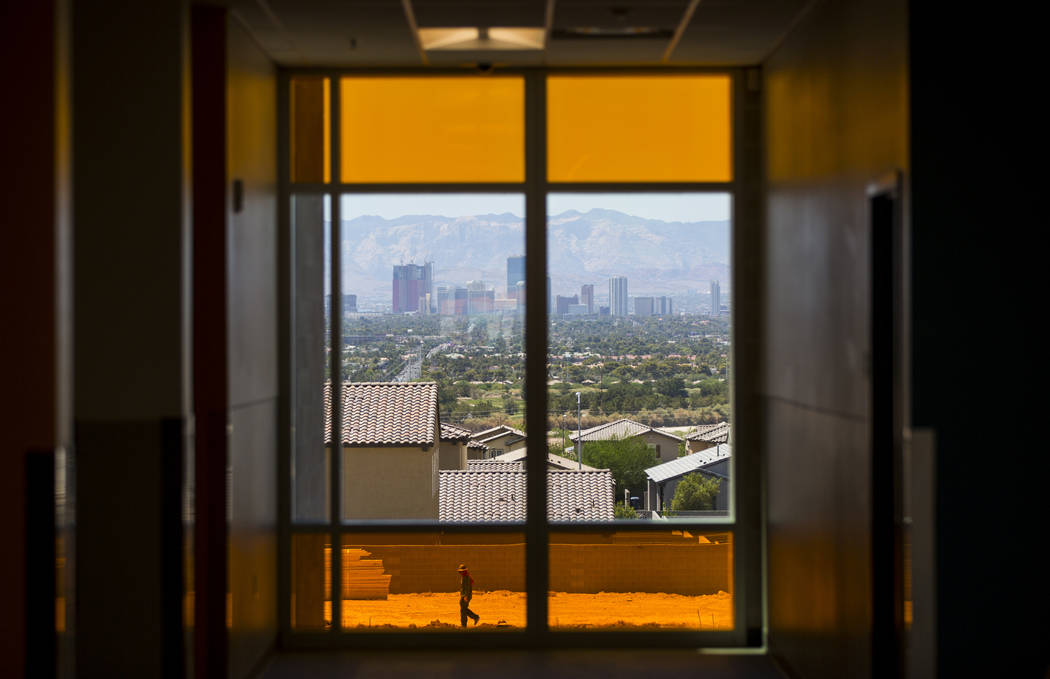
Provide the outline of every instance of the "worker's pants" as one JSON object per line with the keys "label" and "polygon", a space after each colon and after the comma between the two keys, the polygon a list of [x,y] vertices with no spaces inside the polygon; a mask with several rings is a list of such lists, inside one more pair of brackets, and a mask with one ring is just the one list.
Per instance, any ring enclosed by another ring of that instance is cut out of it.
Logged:
{"label": "worker's pants", "polygon": [[468,617],[476,621],[480,618],[478,615],[469,609],[469,601],[463,598],[460,599],[461,619],[461,626],[466,627]]}

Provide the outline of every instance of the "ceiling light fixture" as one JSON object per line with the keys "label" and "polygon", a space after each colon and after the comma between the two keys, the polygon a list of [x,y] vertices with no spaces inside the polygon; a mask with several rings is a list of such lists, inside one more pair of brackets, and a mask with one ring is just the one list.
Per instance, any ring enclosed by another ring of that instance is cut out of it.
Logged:
{"label": "ceiling light fixture", "polygon": [[545,32],[544,28],[507,27],[459,27],[455,28],[418,28],[419,38],[424,50],[431,51],[499,51],[544,50]]}

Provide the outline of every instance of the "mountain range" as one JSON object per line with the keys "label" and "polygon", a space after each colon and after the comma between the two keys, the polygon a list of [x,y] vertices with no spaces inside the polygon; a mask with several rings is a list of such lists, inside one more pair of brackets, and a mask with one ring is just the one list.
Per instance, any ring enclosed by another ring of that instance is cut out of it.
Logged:
{"label": "mountain range", "polygon": [[[731,234],[728,221],[668,222],[638,217],[616,211],[596,208],[586,212],[570,210],[548,218],[548,268],[552,281],[552,294],[576,294],[583,283],[594,283],[596,295],[601,298],[607,291],[607,279],[615,274],[628,277],[630,294],[673,294],[706,287],[712,278],[727,282]],[[343,222],[343,292],[358,294],[359,299],[389,300],[393,264],[435,262],[435,285],[461,285],[470,280],[482,280],[495,287],[500,297],[506,285],[506,258],[524,253],[524,224],[521,217],[506,213],[456,217],[429,215],[408,215],[389,220],[376,216],[363,216]]]}

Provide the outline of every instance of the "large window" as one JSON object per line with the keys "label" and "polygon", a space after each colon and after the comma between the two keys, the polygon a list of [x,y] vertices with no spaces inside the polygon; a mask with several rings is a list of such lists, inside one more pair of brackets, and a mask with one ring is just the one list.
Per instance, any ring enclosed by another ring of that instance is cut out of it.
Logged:
{"label": "large window", "polygon": [[733,445],[734,200],[740,180],[733,142],[733,73],[558,73],[354,75],[295,72],[285,77],[286,313],[287,462],[283,479],[281,626],[288,644],[424,644],[439,631],[446,645],[471,634],[500,635],[501,643],[660,643],[678,645],[743,645],[760,622],[740,574],[757,572],[757,488],[738,489],[737,478],[753,462]]}

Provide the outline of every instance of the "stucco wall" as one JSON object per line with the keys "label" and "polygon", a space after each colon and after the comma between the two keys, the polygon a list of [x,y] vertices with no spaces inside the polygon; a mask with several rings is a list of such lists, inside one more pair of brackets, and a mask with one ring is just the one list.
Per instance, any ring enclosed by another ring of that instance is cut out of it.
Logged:
{"label": "stucco wall", "polygon": [[377,447],[343,447],[343,517],[347,519],[415,518],[438,519],[438,470],[439,450],[435,445],[426,450],[421,448]]}
{"label": "stucco wall", "polygon": [[467,450],[466,443],[448,442],[442,441],[439,447],[439,469],[446,470],[466,470]]}

